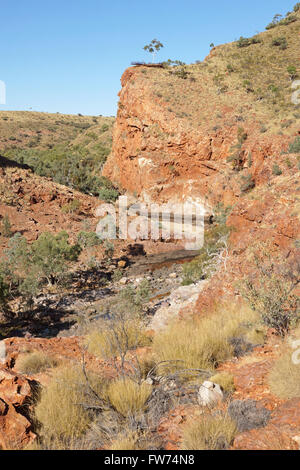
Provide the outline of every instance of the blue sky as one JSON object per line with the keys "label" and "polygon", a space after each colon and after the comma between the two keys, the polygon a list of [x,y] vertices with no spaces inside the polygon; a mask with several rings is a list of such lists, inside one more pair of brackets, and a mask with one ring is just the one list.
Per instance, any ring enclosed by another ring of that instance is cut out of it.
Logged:
{"label": "blue sky", "polygon": [[121,73],[135,60],[150,60],[142,47],[156,37],[166,46],[159,54],[158,60],[177,59],[188,63],[203,59],[209,52],[209,46],[211,42],[217,45],[237,39],[241,36],[251,36],[265,27],[277,13],[285,14],[288,10],[292,10],[297,0],[253,0],[245,2],[240,0],[216,0],[212,1],[192,0],[104,0],[13,0],[0,3],[0,79],[6,83],[7,93],[6,105],[0,105],[0,109],[29,110],[52,112],[112,115],[116,113]]}

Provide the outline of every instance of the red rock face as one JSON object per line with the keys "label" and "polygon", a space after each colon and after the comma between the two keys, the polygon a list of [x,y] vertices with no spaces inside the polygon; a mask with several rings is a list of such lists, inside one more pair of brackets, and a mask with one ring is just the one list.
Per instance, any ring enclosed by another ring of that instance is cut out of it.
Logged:
{"label": "red rock face", "polygon": [[[211,130],[211,122],[202,122],[199,126],[191,125],[186,118],[179,117],[170,112],[168,104],[154,95],[151,83],[145,79],[142,68],[128,68],[121,78],[122,88],[119,94],[120,98],[118,114],[114,129],[112,153],[104,167],[103,174],[117,183],[130,192],[135,193],[145,199],[157,201],[181,200],[190,197],[206,200],[208,204],[222,201],[227,205],[235,202],[240,192],[235,184],[230,189],[223,174],[232,166],[225,161],[231,152],[231,147],[237,143],[238,131],[242,124],[236,121],[237,109],[233,106],[223,108],[225,122],[223,128]],[[287,147],[289,136],[263,135],[259,132],[259,124],[254,118],[242,126],[248,137],[240,151],[243,167],[248,168],[247,157],[251,151],[251,173],[261,180],[267,180],[269,175],[261,173],[260,168],[266,158],[280,154],[281,150]],[[204,96],[204,102],[216,100],[216,96]],[[213,118],[215,110],[211,104],[211,109]],[[153,75],[152,82],[160,79]]]}
{"label": "red rock face", "polygon": [[32,425],[28,418],[28,411],[31,400],[33,396],[34,383],[25,378],[10,371],[0,368],[0,449],[15,449],[22,448],[34,439],[35,435],[32,431]]}
{"label": "red rock face", "polygon": [[[224,119],[223,125],[213,131],[212,123],[204,120],[197,126],[187,118],[179,117],[168,109],[168,103],[155,95],[153,82],[160,79],[153,70],[149,73],[142,68],[128,68],[122,76],[119,108],[113,136],[113,150],[104,167],[103,174],[119,184],[128,191],[147,201],[169,202],[191,199],[202,204],[211,212],[218,202],[232,208],[227,224],[235,228],[230,240],[229,255],[226,268],[222,267],[199,296],[196,308],[197,314],[209,311],[217,298],[235,295],[234,283],[254,268],[248,260],[249,250],[261,243],[269,243],[271,253],[279,253],[287,259],[297,256],[295,242],[300,231],[299,209],[296,196],[298,164],[296,155],[284,155],[293,136],[263,133],[255,113],[255,104],[250,104],[249,98],[241,95],[240,100],[247,103],[247,118],[242,123],[237,120],[238,108],[234,106],[221,106]],[[232,152],[232,146],[236,146],[241,125],[246,136],[239,149],[239,171],[233,170],[232,162],[226,160]],[[215,103],[217,99],[212,87],[206,88],[203,100],[213,121],[216,114]],[[255,189],[243,191],[243,179],[248,176],[255,182]],[[282,168],[282,175],[273,175],[274,162]]]}

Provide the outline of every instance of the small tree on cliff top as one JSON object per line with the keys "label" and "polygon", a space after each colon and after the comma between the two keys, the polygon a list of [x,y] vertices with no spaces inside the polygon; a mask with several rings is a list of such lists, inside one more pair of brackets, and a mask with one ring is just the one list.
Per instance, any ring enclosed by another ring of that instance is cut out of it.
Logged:
{"label": "small tree on cliff top", "polygon": [[159,50],[164,47],[162,43],[156,39],[153,39],[150,43],[150,44],[144,46],[144,50],[145,50],[152,54],[152,62],[154,62],[156,54],[160,51]]}

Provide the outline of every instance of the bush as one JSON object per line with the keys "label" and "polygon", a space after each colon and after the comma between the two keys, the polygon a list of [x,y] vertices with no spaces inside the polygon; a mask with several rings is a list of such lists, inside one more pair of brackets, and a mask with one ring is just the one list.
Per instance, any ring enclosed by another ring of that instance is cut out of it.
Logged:
{"label": "bush", "polygon": [[5,283],[10,286],[10,295],[20,295],[30,303],[33,296],[36,295],[45,284],[52,285],[59,283],[64,277],[71,263],[77,261],[81,248],[77,245],[71,245],[69,242],[69,235],[65,232],[61,232],[57,235],[45,232],[35,241],[30,245],[25,238],[19,234],[14,235],[9,241],[8,249],[5,252],[4,259],[0,266],[0,270]]}
{"label": "bush", "polygon": [[82,231],[78,233],[77,242],[82,248],[88,248],[92,247],[97,246],[103,243],[101,239],[99,238],[95,232],[90,232]]}
{"label": "bush", "polygon": [[27,374],[36,374],[44,371],[50,368],[56,367],[58,365],[58,361],[52,357],[46,355],[46,354],[39,352],[33,352],[26,354],[19,357],[16,362],[16,369],[22,373]]}
{"label": "bush", "polygon": [[213,273],[217,266],[218,258],[219,255],[226,247],[227,240],[231,229],[223,221],[208,229],[205,235],[204,245],[199,254],[193,261],[184,264],[183,269],[183,278],[182,285],[188,285],[194,283],[201,279],[206,279]]}
{"label": "bush", "polygon": [[254,188],[255,186],[255,182],[252,175],[250,173],[249,175],[243,176],[242,177],[243,182],[240,187],[241,192],[247,192]]}
{"label": "bush", "polygon": [[275,15],[272,22],[267,25],[265,29],[269,30],[278,26],[286,26],[296,21],[297,21],[297,16],[291,13],[287,13],[289,14],[284,18],[280,19],[282,15]]}
{"label": "bush", "polygon": [[74,214],[79,212],[80,208],[80,201],[79,201],[75,199],[70,202],[62,206],[61,211],[66,214]]}
{"label": "bush", "polygon": [[[185,320],[178,320],[167,326],[165,330],[156,334],[153,341],[153,346],[154,356],[157,362],[167,361],[166,365],[161,367],[161,373],[167,373],[171,371],[183,369],[204,369],[208,371],[212,371],[221,363],[234,355],[234,348],[231,339],[243,335],[248,329],[243,325],[252,321],[258,316],[247,308],[235,306],[223,305],[216,312],[204,318],[193,318]],[[168,361],[175,361],[169,364]]]}
{"label": "bush", "polygon": [[12,230],[11,229],[11,224],[8,216],[6,214],[3,218],[1,226],[1,235],[6,238],[10,238],[13,234]]}
{"label": "bush", "polygon": [[[112,190],[116,191],[111,182],[105,177],[98,177],[97,175],[101,174],[102,168],[110,152],[110,148],[99,143],[95,144],[92,152],[79,146],[75,146],[71,148],[61,145],[45,150],[34,149],[8,150],[5,154],[6,157],[23,164],[27,164],[37,175],[48,177],[61,184],[65,185],[74,189],[98,197],[101,190],[104,190],[104,197],[107,193],[110,198],[114,198],[114,194]],[[36,145],[36,142],[31,145]],[[110,190],[105,192],[105,189]]]}
{"label": "bush", "polygon": [[99,199],[109,202],[114,201],[119,197],[119,192],[114,188],[104,187],[100,189],[98,193]]}
{"label": "bush", "polygon": [[285,37],[278,37],[272,40],[272,46],[276,46],[283,50],[287,49],[288,45],[287,41]]}
{"label": "bush", "polygon": [[293,364],[292,356],[294,352],[290,347],[286,347],[281,354],[274,364],[268,377],[268,382],[272,393],[280,398],[285,399],[291,399],[296,397],[300,397],[300,364]]}
{"label": "bush", "polygon": [[256,253],[253,257],[257,272],[251,277],[245,279],[240,285],[240,292],[249,303],[250,307],[260,315],[262,321],[267,327],[274,328],[279,335],[284,336],[289,330],[291,325],[297,322],[299,315],[297,311],[299,299],[296,295],[292,293],[298,281],[295,275],[293,266],[282,263],[271,260],[270,255],[264,251],[262,246],[261,256],[265,256],[264,263]]}
{"label": "bush", "polygon": [[278,164],[274,164],[272,170],[272,174],[277,176],[282,175],[282,171]]}
{"label": "bush", "polygon": [[237,431],[235,422],[226,414],[222,412],[213,414],[211,413],[202,416],[196,420],[191,420],[186,423],[183,433],[183,441],[181,447],[184,450],[226,450],[232,443]]}
{"label": "bush", "polygon": [[108,398],[113,407],[124,417],[133,416],[145,409],[146,403],[152,392],[152,386],[143,381],[141,384],[135,382],[126,376],[122,378],[118,379],[111,382],[108,387]]}
{"label": "bush", "polygon": [[295,66],[288,66],[287,69],[287,71],[292,81],[293,80],[296,78],[297,78],[297,70]]}
{"label": "bush", "polygon": [[246,47],[247,47],[253,44],[257,44],[262,42],[260,38],[256,36],[255,36],[252,38],[245,38],[241,36],[239,40],[237,42],[237,47],[241,48]]}
{"label": "bush", "polygon": [[150,344],[150,339],[145,333],[145,323],[142,317],[143,307],[145,303],[149,298],[149,293],[148,284],[142,282],[136,290],[129,287],[122,290],[113,301],[104,302],[103,308],[102,312],[108,317],[108,321],[103,320],[95,327],[93,324],[91,331],[87,336],[86,343],[90,352],[102,358],[113,358],[117,356],[121,356],[125,359],[129,351]]}
{"label": "bush", "polygon": [[300,137],[298,137],[294,140],[295,141],[290,144],[288,152],[291,153],[299,153],[300,155]]}

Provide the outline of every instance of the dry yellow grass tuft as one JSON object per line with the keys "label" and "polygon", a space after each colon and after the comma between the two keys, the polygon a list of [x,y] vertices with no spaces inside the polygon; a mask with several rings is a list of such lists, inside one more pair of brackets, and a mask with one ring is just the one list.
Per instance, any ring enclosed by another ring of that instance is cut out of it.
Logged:
{"label": "dry yellow grass tuft", "polygon": [[220,412],[214,414],[206,413],[196,420],[191,420],[186,423],[183,435],[183,440],[181,448],[184,450],[220,450],[227,449],[233,441],[237,430],[235,422],[226,414]]}
{"label": "dry yellow grass tuft", "polygon": [[209,378],[209,380],[221,386],[225,392],[230,392],[228,393],[234,392],[235,388],[233,375],[228,373],[229,372],[220,372]]}
{"label": "dry yellow grass tuft", "polygon": [[119,323],[115,321],[113,325],[101,324],[96,328],[94,328],[87,336],[85,341],[89,352],[103,359],[119,356],[128,351],[140,347],[149,345],[150,341],[149,337],[145,335],[143,322],[136,318],[122,318]]}
{"label": "dry yellow grass tuft", "polygon": [[36,352],[31,352],[27,354],[21,355],[17,360],[15,365],[16,369],[22,373],[27,374],[36,374],[44,371],[48,369],[56,367],[59,363],[58,360],[45,354],[41,352],[35,351]]}
{"label": "dry yellow grass tuft", "polygon": [[[40,433],[43,442],[48,443],[55,442],[55,448],[66,448],[86,431],[92,418],[84,405],[90,404],[86,394],[87,387],[85,378],[81,368],[76,366],[65,365],[54,370],[49,384],[42,390],[40,399],[35,409],[35,418],[41,426]],[[100,395],[104,391],[105,385],[99,376],[94,376],[90,378],[94,387]]]}
{"label": "dry yellow grass tuft", "polygon": [[110,450],[140,450],[138,443],[139,435],[135,432],[130,432],[129,430],[127,435],[124,434],[120,435],[115,439],[110,447]]}
{"label": "dry yellow grass tuft", "polygon": [[115,409],[121,414],[125,417],[132,415],[144,410],[146,406],[146,403],[151,394],[152,390],[152,386],[144,382],[143,381],[140,385],[129,378],[125,377],[113,381],[109,384],[108,389],[108,397],[110,402]]}
{"label": "dry yellow grass tuft", "polygon": [[[290,345],[285,344],[282,349],[280,356],[276,361],[268,377],[268,381],[271,391],[277,396],[284,399],[289,399],[297,397],[300,397],[300,364],[298,363],[299,359],[299,354],[297,354],[297,350],[292,348]],[[300,333],[297,338],[300,339]]]}
{"label": "dry yellow grass tuft", "polygon": [[167,329],[156,335],[153,344],[153,349],[157,362],[164,361],[181,361],[176,364],[164,365],[160,371],[161,373],[168,372],[180,367],[184,368],[214,370],[217,365],[231,357],[233,354],[233,347],[230,341],[233,337],[243,336],[247,330],[247,324],[257,320],[257,314],[246,307],[231,304],[220,307],[216,312],[205,318],[194,318],[176,321],[168,326]]}

